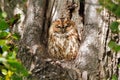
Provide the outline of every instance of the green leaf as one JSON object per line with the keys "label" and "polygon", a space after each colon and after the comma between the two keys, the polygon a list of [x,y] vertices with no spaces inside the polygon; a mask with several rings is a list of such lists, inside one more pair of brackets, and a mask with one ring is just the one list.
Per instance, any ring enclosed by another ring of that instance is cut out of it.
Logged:
{"label": "green leaf", "polygon": [[119,27],[118,29],[119,23],[117,22],[112,22],[110,26],[111,31],[114,33],[120,32],[119,31]]}
{"label": "green leaf", "polygon": [[23,80],[21,76],[15,74],[10,78],[13,80]]}
{"label": "green leaf", "polygon": [[106,8],[113,12],[114,11],[115,11],[118,6],[110,1],[111,2],[107,2],[107,4],[105,6]]}
{"label": "green leaf", "polygon": [[1,7],[0,10],[0,19],[3,19]]}
{"label": "green leaf", "polygon": [[7,70],[6,69],[2,69],[2,73],[3,75],[7,75]]}
{"label": "green leaf", "polygon": [[21,76],[28,76],[28,72],[22,64],[15,60],[8,60],[8,64],[10,65],[11,70],[18,73],[19,74],[21,74]]}
{"label": "green leaf", "polygon": [[11,46],[9,46],[6,44],[5,43],[2,47],[3,51],[9,51],[10,47]]}
{"label": "green leaf", "polygon": [[9,26],[5,20],[4,19],[0,19],[0,30],[5,30],[9,28]]}
{"label": "green leaf", "polygon": [[2,77],[4,76],[0,76],[0,80],[6,80]]}
{"label": "green leaf", "polygon": [[16,14],[15,16],[8,21],[8,24],[11,26],[15,24],[20,18],[20,15],[22,14]]}
{"label": "green leaf", "polygon": [[25,2],[28,0],[23,0]]}
{"label": "green leaf", "polygon": [[5,40],[0,40],[0,46],[1,46],[5,45],[7,41]]}
{"label": "green leaf", "polygon": [[0,38],[4,38],[8,36],[9,33],[4,31],[1,31],[0,34]]}
{"label": "green leaf", "polygon": [[[106,0],[102,1],[104,0],[99,0],[99,3],[110,11],[115,15],[115,16],[120,17],[120,8],[119,4],[115,4],[112,0]],[[118,1],[118,3],[119,3],[119,2]]]}
{"label": "green leaf", "polygon": [[7,50],[6,52],[5,50],[2,55],[2,57],[5,57],[6,58],[8,54]]}
{"label": "green leaf", "polygon": [[15,48],[14,46],[14,51],[17,52],[18,52],[18,50],[17,45]]}
{"label": "green leaf", "polygon": [[6,58],[0,57],[0,64],[2,62],[6,62],[8,60],[4,59]]}
{"label": "green leaf", "polygon": [[7,57],[9,59],[15,60],[16,59],[16,55],[15,51],[11,52],[10,52]]}
{"label": "green leaf", "polygon": [[118,6],[114,12],[116,16],[120,17],[120,6]]}
{"label": "green leaf", "polygon": [[7,13],[6,12],[2,12],[2,17],[5,18],[7,17]]}
{"label": "green leaf", "polygon": [[108,45],[112,50],[116,52],[120,51],[120,45],[119,45],[113,41],[110,41],[108,44]]}
{"label": "green leaf", "polygon": [[13,39],[18,40],[20,39],[20,35],[17,33],[15,33],[12,35]]}
{"label": "green leaf", "polygon": [[118,68],[120,68],[120,64],[118,64]]}
{"label": "green leaf", "polygon": [[3,19],[7,17],[7,13],[5,12],[0,9],[0,18]]}
{"label": "green leaf", "polygon": [[115,75],[113,75],[112,78],[112,80],[118,80],[117,76]]}

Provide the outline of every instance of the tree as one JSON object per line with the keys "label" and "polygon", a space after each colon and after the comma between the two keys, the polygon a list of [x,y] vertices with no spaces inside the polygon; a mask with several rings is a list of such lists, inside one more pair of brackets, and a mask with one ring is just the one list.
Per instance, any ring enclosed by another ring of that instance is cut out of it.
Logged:
{"label": "tree", "polygon": [[[19,59],[20,59],[27,69],[31,71],[33,73],[26,79],[31,80],[82,80],[102,80],[106,79],[110,80],[114,74],[118,73],[119,72],[119,68],[117,67],[119,58],[119,52],[118,54],[114,54],[108,46],[108,43],[111,39],[111,37],[116,37],[116,35],[112,35],[111,30],[110,32],[109,26],[111,22],[111,19],[115,19],[115,18],[107,9],[103,9],[100,13],[98,9],[102,7],[99,5],[99,1],[97,0],[27,0],[25,4],[27,6],[25,7],[21,6],[19,2],[14,2],[19,4],[19,7],[15,4],[16,5],[14,6],[19,8],[22,7],[25,11],[26,15],[24,20],[22,24],[21,23],[22,26],[12,28],[21,34],[21,39],[19,43],[19,52],[17,55]],[[61,17],[69,17],[74,21],[78,28],[79,36],[81,39],[81,43],[78,56],[77,57],[73,62],[64,62],[60,61],[60,64],[58,61],[54,61],[51,59],[49,57],[47,50],[48,31],[50,24],[56,19]],[[9,1],[13,2],[12,0]],[[9,10],[4,9],[7,11]],[[119,36],[118,34],[117,37]]]}

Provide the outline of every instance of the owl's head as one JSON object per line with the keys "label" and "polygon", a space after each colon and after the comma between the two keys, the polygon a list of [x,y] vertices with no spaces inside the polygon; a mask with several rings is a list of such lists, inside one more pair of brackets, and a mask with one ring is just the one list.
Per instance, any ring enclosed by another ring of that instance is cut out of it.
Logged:
{"label": "owl's head", "polygon": [[75,27],[74,24],[75,26],[74,22],[67,18],[61,18],[59,19],[54,21],[51,26],[52,31],[55,33],[63,34],[68,32]]}

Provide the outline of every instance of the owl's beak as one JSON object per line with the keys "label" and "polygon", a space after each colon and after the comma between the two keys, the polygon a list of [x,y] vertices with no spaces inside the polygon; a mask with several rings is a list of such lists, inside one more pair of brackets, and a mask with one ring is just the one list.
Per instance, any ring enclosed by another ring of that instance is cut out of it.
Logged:
{"label": "owl's beak", "polygon": [[65,33],[65,28],[62,28],[61,31],[63,33]]}

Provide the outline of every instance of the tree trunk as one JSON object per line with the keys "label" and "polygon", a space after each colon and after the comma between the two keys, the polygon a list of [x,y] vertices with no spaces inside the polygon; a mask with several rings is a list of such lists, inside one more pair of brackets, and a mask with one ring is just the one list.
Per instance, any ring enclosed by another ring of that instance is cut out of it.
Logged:
{"label": "tree trunk", "polygon": [[[115,37],[115,33],[114,36],[109,29],[109,26],[112,21],[116,19],[113,15],[112,15],[105,9],[104,9],[100,12],[98,12],[98,10],[101,6],[99,4],[98,0],[27,0],[26,5],[27,9],[23,8],[25,10],[27,10],[22,13],[26,14],[24,21],[20,24],[23,26],[19,26],[16,28],[12,28],[21,34],[21,39],[19,43],[19,52],[17,55],[18,57],[29,71],[33,72],[32,73],[27,79],[28,80],[111,80],[114,74],[118,74],[119,80],[119,70],[117,66],[119,62],[118,61],[120,57],[119,54],[114,54],[114,52],[112,52],[108,46],[108,42],[112,39],[111,38]],[[61,18],[62,17],[67,17],[71,18],[72,22],[73,20],[77,26],[79,34],[79,38],[81,39],[79,53],[78,51],[78,55],[75,60],[71,61],[72,62],[66,61],[54,61],[49,57],[47,47],[48,35],[48,31],[51,24],[55,19]],[[3,9],[8,12],[8,9],[2,8],[6,5],[1,5],[2,9]],[[1,3],[5,2],[2,0]]]}

